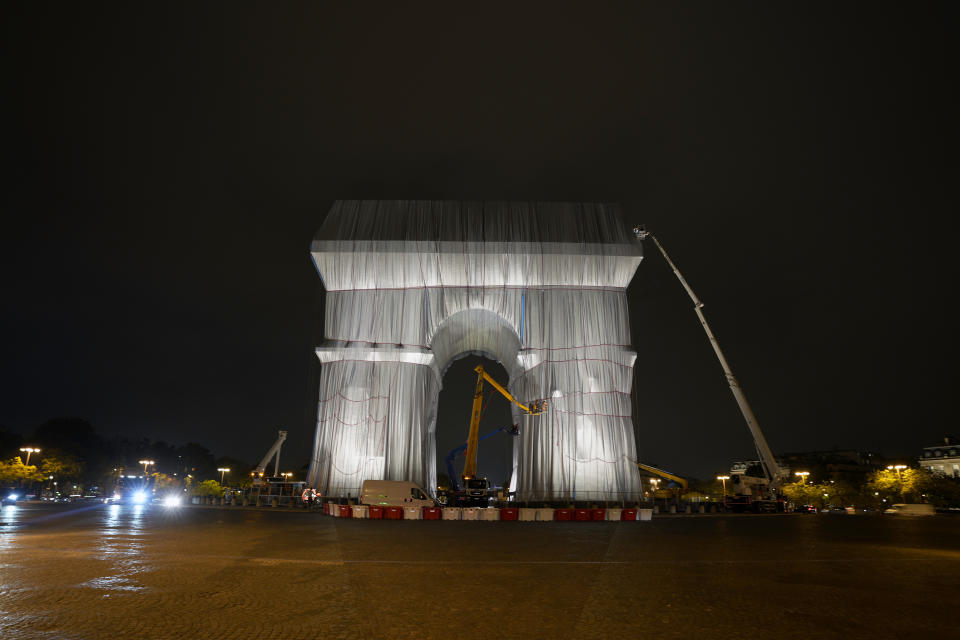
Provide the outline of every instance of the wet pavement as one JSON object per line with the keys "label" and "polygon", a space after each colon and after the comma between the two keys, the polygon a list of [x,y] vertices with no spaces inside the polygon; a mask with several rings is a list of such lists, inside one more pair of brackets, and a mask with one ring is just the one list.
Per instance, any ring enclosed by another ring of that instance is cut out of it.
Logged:
{"label": "wet pavement", "polygon": [[340,520],[301,510],[183,507],[30,505],[6,506],[0,514],[0,639],[330,638],[704,638],[899,638],[960,637],[956,608],[960,585],[960,517],[908,518],[857,515],[673,516],[646,522],[549,523]]}

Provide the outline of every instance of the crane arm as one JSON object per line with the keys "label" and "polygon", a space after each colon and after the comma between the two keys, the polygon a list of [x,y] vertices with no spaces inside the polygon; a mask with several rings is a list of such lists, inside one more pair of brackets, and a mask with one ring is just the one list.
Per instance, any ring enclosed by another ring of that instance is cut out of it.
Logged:
{"label": "crane arm", "polygon": [[753,438],[759,456],[772,493],[782,483],[782,473],[769,447],[750,406],[719,345],[718,341],[712,332],[702,311],[703,304],[698,298],[669,256],[657,238],[641,226],[633,230],[638,238],[643,239],[649,236],[653,241],[693,302],[695,311],[722,367],[726,376],[728,384],[745,420]]}
{"label": "crane arm", "polygon": [[655,475],[675,482],[681,486],[684,492],[688,489],[688,481],[681,477],[668,472],[664,470],[637,462],[637,466],[641,469]]}
{"label": "crane arm", "polygon": [[540,400],[531,403],[531,407],[526,406],[520,402],[508,391],[495,380],[484,370],[482,366],[479,366],[475,369],[482,378],[488,382],[508,400],[529,414],[536,415],[542,414],[546,407],[546,400]]}
{"label": "crane arm", "polygon": [[476,475],[477,459],[477,449],[479,433],[479,424],[483,407],[483,385],[485,380],[511,402],[530,415],[539,415],[546,410],[546,399],[534,401],[529,408],[521,403],[502,386],[493,379],[484,369],[482,365],[478,365],[475,370],[478,374],[472,410],[470,427],[467,441],[466,460],[463,476],[466,480],[472,478]]}
{"label": "crane arm", "polygon": [[279,455],[281,447],[287,436],[287,431],[279,430],[277,439],[257,466],[255,470],[256,473],[261,474],[265,471],[267,465],[272,457],[276,455],[274,475],[276,476],[279,472]]}

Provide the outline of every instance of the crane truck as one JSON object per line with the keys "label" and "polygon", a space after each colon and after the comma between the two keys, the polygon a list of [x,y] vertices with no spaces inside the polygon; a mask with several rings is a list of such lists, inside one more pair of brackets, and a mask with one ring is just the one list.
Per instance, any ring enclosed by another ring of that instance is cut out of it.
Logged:
{"label": "crane truck", "polygon": [[[538,399],[531,403],[529,407],[520,402],[508,391],[488,374],[480,364],[474,369],[478,373],[472,409],[470,427],[465,448],[465,464],[461,478],[462,496],[458,496],[465,505],[486,505],[489,488],[489,483],[487,477],[477,477],[477,453],[479,440],[479,424],[483,409],[483,392],[484,382],[488,383],[509,401],[514,404],[527,414],[537,416],[547,410],[547,399]],[[455,482],[453,473],[451,473],[451,482]],[[455,456],[456,449],[450,454]],[[495,431],[483,437],[492,435]],[[448,469],[452,468],[449,462]]]}
{"label": "crane truck", "polygon": [[694,309],[722,367],[730,389],[739,407],[754,441],[765,482],[764,491],[766,499],[754,500],[750,495],[740,496],[746,499],[741,501],[752,505],[756,510],[769,510],[779,503],[778,494],[788,472],[780,468],[774,457],[759,426],[758,422],[748,402],[721,349],[718,341],[709,326],[702,310],[704,304],[696,295],[656,237],[642,225],[633,229],[634,235],[641,241],[649,237],[653,241],[694,304]]}

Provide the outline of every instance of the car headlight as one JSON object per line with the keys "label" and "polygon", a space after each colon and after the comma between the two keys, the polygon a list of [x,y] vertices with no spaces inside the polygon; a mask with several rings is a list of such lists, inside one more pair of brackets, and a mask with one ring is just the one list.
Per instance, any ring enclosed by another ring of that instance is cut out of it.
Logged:
{"label": "car headlight", "polygon": [[180,505],[180,497],[176,495],[171,495],[164,498],[163,505],[166,507],[176,507]]}
{"label": "car headlight", "polygon": [[132,500],[134,504],[144,504],[147,499],[147,495],[145,491],[139,490],[134,492],[132,496]]}

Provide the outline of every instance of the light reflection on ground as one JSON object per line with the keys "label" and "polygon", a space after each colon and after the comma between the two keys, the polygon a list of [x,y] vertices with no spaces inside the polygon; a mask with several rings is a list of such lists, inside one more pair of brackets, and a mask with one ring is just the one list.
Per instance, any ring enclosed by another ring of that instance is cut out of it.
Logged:
{"label": "light reflection on ground", "polygon": [[148,533],[144,526],[144,515],[145,507],[141,505],[125,505],[111,504],[102,513],[102,524],[100,528],[100,537],[95,547],[95,557],[110,563],[112,571],[110,575],[101,576],[85,582],[79,586],[110,591],[143,591],[147,588],[135,578],[152,569],[144,563],[144,538]]}
{"label": "light reflection on ground", "polygon": [[[3,515],[0,539],[0,625],[1,640],[233,638],[447,638],[766,637],[786,640],[818,638],[953,637],[956,628],[949,616],[959,589],[958,518],[899,519],[876,516],[682,516],[657,518],[647,523],[507,523],[379,522],[331,518],[299,510],[109,506],[101,505],[24,505]],[[476,602],[477,593],[497,594],[478,607],[456,603]],[[438,602],[436,611],[411,608],[411,602]],[[750,615],[760,598],[766,615]]]}

